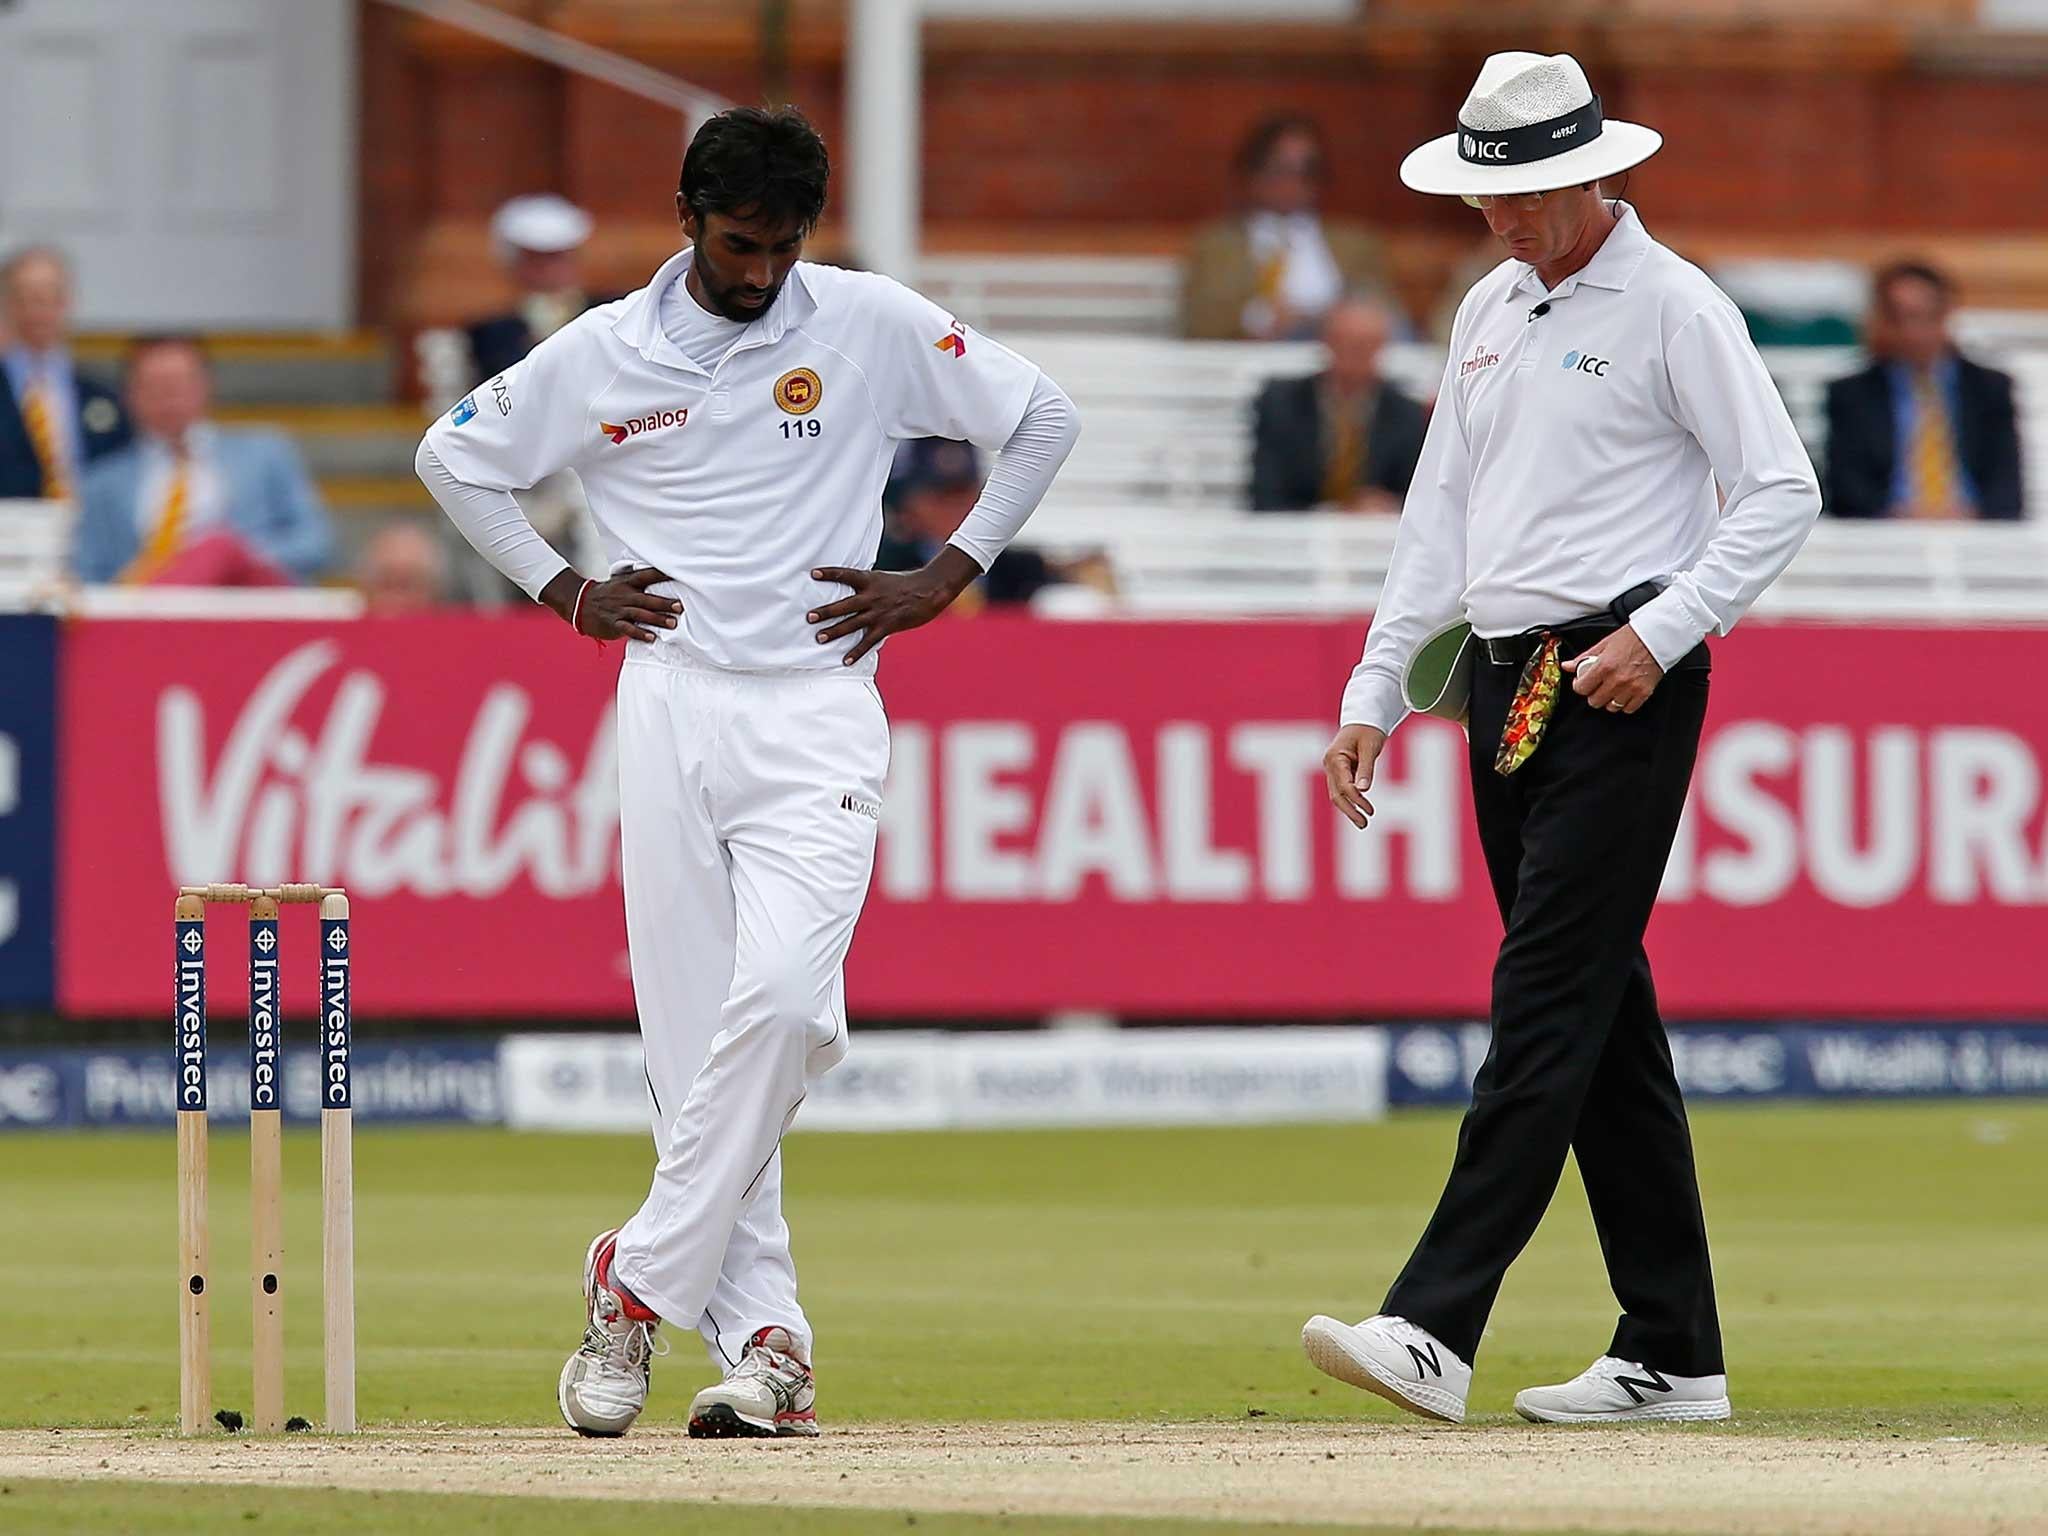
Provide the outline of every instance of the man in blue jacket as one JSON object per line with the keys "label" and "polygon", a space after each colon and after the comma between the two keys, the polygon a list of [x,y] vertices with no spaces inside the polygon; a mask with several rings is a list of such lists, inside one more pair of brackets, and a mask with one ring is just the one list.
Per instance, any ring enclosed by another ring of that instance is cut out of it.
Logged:
{"label": "man in blue jacket", "polygon": [[1826,510],[1836,517],[2015,520],[2025,513],[2020,435],[2011,376],[1960,355],[1949,328],[1954,292],[1950,279],[1934,268],[1910,261],[1885,268],[1875,279],[1870,341],[1873,360],[1869,368],[1830,383],[1827,395]]}
{"label": "man in blue jacket", "polygon": [[329,562],[332,538],[324,509],[293,443],[274,429],[218,427],[207,419],[212,386],[206,357],[195,339],[158,336],[138,341],[128,360],[125,385],[137,436],[133,444],[92,464],[83,481],[73,569],[80,581],[204,585],[266,585],[309,579]]}
{"label": "man in blue jacket", "polygon": [[75,492],[82,467],[128,443],[129,427],[114,392],[75,369],[68,342],[72,304],[71,275],[61,254],[49,247],[28,247],[0,262],[0,499],[69,499]]}

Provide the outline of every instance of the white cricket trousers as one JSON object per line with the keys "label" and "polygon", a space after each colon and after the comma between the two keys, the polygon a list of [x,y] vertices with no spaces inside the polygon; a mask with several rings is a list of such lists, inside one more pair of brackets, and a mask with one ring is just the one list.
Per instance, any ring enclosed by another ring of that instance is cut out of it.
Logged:
{"label": "white cricket trousers", "polygon": [[788,1226],[782,1217],[779,1142],[810,1084],[847,1053],[842,967],[870,880],[889,746],[886,716],[873,681],[844,673],[737,673],[685,664],[662,642],[632,645],[618,681],[617,729],[624,899],[632,974],[652,1099],[657,1162],[648,1197],[619,1233],[613,1275],[667,1322],[696,1325],[722,1371],[737,1364],[745,1341],[761,1326],[787,1327],[809,1357],[811,1330],[798,1302]]}

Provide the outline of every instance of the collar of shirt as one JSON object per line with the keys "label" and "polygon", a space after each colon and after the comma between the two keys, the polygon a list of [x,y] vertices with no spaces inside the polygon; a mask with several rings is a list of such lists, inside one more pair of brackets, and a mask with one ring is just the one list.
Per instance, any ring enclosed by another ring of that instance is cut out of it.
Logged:
{"label": "collar of shirt", "polygon": [[56,391],[61,399],[70,399],[74,392],[74,375],[70,355],[62,347],[37,353],[24,346],[16,345],[5,349],[4,364],[9,381],[18,400],[32,384],[39,382]]}
{"label": "collar of shirt", "polygon": [[754,322],[737,321],[708,310],[689,292],[686,280],[679,279],[669,285],[659,300],[659,316],[664,333],[686,357],[707,373],[713,372],[730,350],[748,335]]}
{"label": "collar of shirt", "polygon": [[[1930,371],[1933,382],[1953,411],[1957,404],[1960,372],[1958,354],[1951,350],[1936,360]],[[1894,360],[1882,364],[1895,398],[1913,399],[1916,370],[1906,363]]]}
{"label": "collar of shirt", "polygon": [[[210,423],[201,422],[188,432],[185,447],[187,527],[195,530],[214,525],[228,514],[226,490],[217,461],[218,430]],[[145,536],[160,516],[180,460],[169,443],[159,438],[145,437],[140,441],[141,473],[138,478],[135,512],[137,531]]]}
{"label": "collar of shirt", "polygon": [[1381,381],[1376,380],[1364,390],[1346,393],[1336,388],[1327,374],[1317,376],[1316,387],[1319,402],[1325,413],[1332,416],[1341,411],[1349,411],[1359,423],[1369,422],[1376,412],[1383,386]]}
{"label": "collar of shirt", "polygon": [[[184,457],[191,461],[211,460],[218,438],[218,430],[212,423],[203,421],[194,425],[186,435]],[[172,444],[160,437],[142,433],[138,441],[145,459],[151,463],[175,461],[179,456]]]}
{"label": "collar of shirt", "polygon": [[[667,335],[661,323],[661,299],[668,289],[685,276],[694,249],[686,247],[662,265],[647,286],[626,298],[612,328],[615,333],[649,362],[700,375],[710,372],[689,359]],[[754,323],[755,333],[743,338],[732,350],[738,352],[778,342],[787,330],[814,311],[817,305],[801,264],[794,268],[767,313]]]}
{"label": "collar of shirt", "polygon": [[1534,265],[1518,262],[1516,277],[1503,296],[1504,303],[1524,303],[1531,294],[1552,300],[1568,297],[1580,284],[1625,292],[1651,247],[1651,240],[1632,206],[1618,201],[1612,205],[1618,218],[1615,227],[1585,266],[1564,278],[1554,290],[1546,288]]}
{"label": "collar of shirt", "polygon": [[1294,245],[1321,236],[1320,218],[1314,213],[1281,214],[1262,210],[1251,213],[1247,219],[1248,237],[1255,249]]}
{"label": "collar of shirt", "polygon": [[32,385],[41,384],[54,398],[61,455],[75,471],[81,457],[79,406],[75,375],[70,355],[66,349],[58,348],[39,353],[17,344],[0,355],[17,407]]}

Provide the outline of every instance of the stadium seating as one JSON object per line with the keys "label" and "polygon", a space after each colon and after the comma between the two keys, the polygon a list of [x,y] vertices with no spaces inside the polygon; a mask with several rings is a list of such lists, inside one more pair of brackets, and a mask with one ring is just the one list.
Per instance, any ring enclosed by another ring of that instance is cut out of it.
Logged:
{"label": "stadium seating", "polygon": [[[1371,605],[1391,549],[1392,521],[1339,516],[1252,514],[1240,510],[1249,466],[1249,402],[1264,379],[1317,367],[1315,344],[1192,343],[1129,331],[1135,318],[1158,323],[1172,299],[1158,268],[1136,258],[1050,256],[935,264],[934,292],[997,329],[1019,332],[1025,350],[1072,393],[1083,411],[1084,436],[1030,530],[1033,542],[1058,550],[1106,549],[1127,608],[1140,613],[1355,611]],[[410,468],[424,413],[394,399],[392,358],[374,337],[222,339],[213,347],[224,420],[267,420],[291,433],[308,459],[350,551],[390,518],[436,515]],[[1766,612],[1993,618],[2048,614],[2048,470],[2030,476],[2034,520],[2016,529],[1822,528],[1807,555],[1766,603]],[[2048,466],[2048,315],[1980,310],[1959,317],[1965,345],[2018,376],[2027,464]],[[11,553],[0,573],[0,606],[18,606],[50,583],[49,561],[65,540],[60,512],[21,504],[0,510],[0,544]],[[1825,382],[1858,365],[1852,348],[1772,348],[1765,358],[1811,451],[1823,451]],[[432,330],[419,336],[415,355],[432,410],[468,387],[453,337]],[[1442,354],[1423,343],[1388,350],[1389,377],[1421,397],[1435,392]],[[86,350],[111,361],[114,342]],[[1058,313],[1066,329],[1041,330]]]}

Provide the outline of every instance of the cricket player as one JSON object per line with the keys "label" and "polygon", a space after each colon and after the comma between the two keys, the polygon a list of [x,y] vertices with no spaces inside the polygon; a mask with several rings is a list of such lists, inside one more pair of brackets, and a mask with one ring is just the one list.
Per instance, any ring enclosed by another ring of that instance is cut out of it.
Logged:
{"label": "cricket player", "polygon": [[1423,639],[1461,620],[1469,625],[1469,771],[1479,835],[1505,932],[1492,978],[1491,1040],[1436,1211],[1378,1314],[1354,1326],[1320,1315],[1306,1324],[1303,1344],[1316,1367],[1427,1418],[1462,1421],[1474,1357],[1505,1272],[1537,1227],[1570,1153],[1576,1157],[1622,1316],[1606,1352],[1573,1381],[1521,1391],[1514,1406],[1531,1421],[1726,1419],[1731,1412],[1702,1210],[1687,1121],[1642,942],[1690,783],[1709,692],[1708,636],[1725,634],[1794,557],[1821,509],[1813,468],[1735,307],[1702,272],[1653,239],[1632,206],[1604,197],[1599,183],[1650,157],[1663,142],[1652,129],[1609,119],[1572,57],[1506,52],[1487,60],[1452,132],[1410,153],[1400,171],[1407,186],[1477,207],[1508,257],[1467,294],[1364,654],[1342,698],[1341,727],[1324,760],[1332,803],[1360,829],[1368,824],[1375,763],[1405,712],[1403,676]]}
{"label": "cricket player", "polygon": [[[798,260],[827,200],[828,151],[799,112],[743,108],[710,118],[686,150],[676,207],[687,243],[640,291],[577,318],[436,422],[417,453],[417,471],[472,545],[582,636],[628,642],[616,692],[624,904],[658,1154],[651,1187],[637,1212],[591,1242],[584,1262],[585,1336],[560,1373],[557,1402],[568,1425],[587,1435],[622,1435],[643,1408],[661,1323],[697,1328],[724,1378],[693,1401],[688,1430],[695,1437],[816,1435],[811,1329],[801,1308],[781,1196],[780,1140],[811,1084],[847,1053],[842,967],[870,878],[890,740],[874,673],[884,637],[932,621],[985,572],[1037,505],[1079,434],[1073,404],[1038,368],[890,279]],[[1001,451],[978,502],[948,543],[922,570],[876,573],[882,489],[898,440],[933,435]],[[613,576],[583,578],[537,535],[510,494],[567,467],[581,476]]]}

